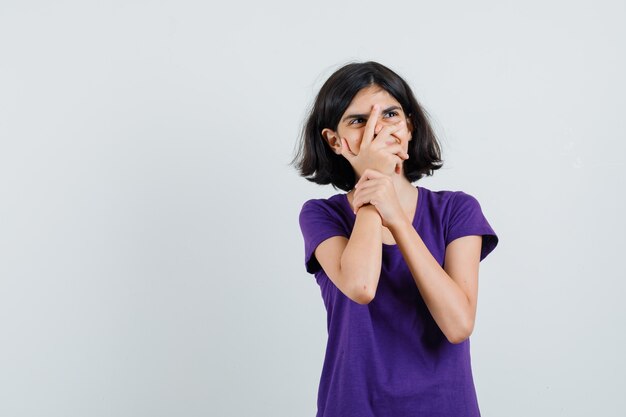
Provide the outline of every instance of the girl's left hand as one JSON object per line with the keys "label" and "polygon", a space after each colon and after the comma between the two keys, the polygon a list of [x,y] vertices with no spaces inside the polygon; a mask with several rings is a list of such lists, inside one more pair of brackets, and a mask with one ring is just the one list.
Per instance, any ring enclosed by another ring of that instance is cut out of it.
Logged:
{"label": "girl's left hand", "polygon": [[399,225],[404,221],[406,216],[401,206],[396,193],[395,188],[390,177],[374,169],[368,168],[363,173],[355,186],[353,201],[353,205],[356,213],[360,207],[368,203],[375,206],[382,219],[383,226],[389,228],[395,225]]}

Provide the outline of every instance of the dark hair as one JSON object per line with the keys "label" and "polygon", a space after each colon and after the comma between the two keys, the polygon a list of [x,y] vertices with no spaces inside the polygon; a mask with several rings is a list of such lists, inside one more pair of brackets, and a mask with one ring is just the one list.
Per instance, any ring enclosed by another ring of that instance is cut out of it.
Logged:
{"label": "dark hair", "polygon": [[317,184],[332,184],[334,188],[349,191],[354,187],[356,180],[354,170],[346,158],[333,152],[321,133],[324,128],[337,129],[341,117],[357,93],[362,89],[372,85],[377,85],[384,89],[399,102],[413,127],[412,139],[408,148],[409,159],[403,163],[404,174],[411,183],[427,175],[432,176],[434,171],[443,166],[440,147],[428,120],[427,112],[420,106],[408,84],[398,75],[390,69],[376,62],[369,61],[362,63],[350,63],[340,68],[331,75],[321,88],[310,111],[302,130],[297,154],[289,165],[295,165],[300,175]]}

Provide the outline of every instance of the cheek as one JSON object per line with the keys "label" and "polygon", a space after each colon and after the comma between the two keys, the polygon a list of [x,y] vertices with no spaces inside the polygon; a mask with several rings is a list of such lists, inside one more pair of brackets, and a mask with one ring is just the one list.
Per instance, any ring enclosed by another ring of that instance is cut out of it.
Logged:
{"label": "cheek", "polygon": [[360,150],[361,142],[362,144],[362,140],[363,136],[361,131],[360,133],[354,135],[353,143],[354,148],[358,151]]}
{"label": "cheek", "polygon": [[410,130],[409,131],[409,126],[405,126],[403,130],[402,129],[403,136],[407,141],[411,138],[412,134]]}

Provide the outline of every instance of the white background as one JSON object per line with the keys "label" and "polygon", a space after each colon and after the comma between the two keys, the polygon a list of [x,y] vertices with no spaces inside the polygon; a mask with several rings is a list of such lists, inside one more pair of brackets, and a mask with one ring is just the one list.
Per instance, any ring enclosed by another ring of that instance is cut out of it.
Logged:
{"label": "white background", "polygon": [[626,372],[624,323],[625,141],[626,6],[623,1],[289,2],[195,2],[180,1],[0,2],[0,416],[313,416],[326,339],[325,311],[316,281],[305,271],[298,215],[304,200],[329,196],[339,191],[307,182],[289,165],[306,112],[323,81],[339,66],[352,61],[377,60],[404,76],[429,114],[443,147],[444,168],[417,184],[433,190],[462,190],[476,197],[501,243],[481,264],[478,316],[471,342],[474,377],[482,416],[619,416],[626,407],[623,378]]}

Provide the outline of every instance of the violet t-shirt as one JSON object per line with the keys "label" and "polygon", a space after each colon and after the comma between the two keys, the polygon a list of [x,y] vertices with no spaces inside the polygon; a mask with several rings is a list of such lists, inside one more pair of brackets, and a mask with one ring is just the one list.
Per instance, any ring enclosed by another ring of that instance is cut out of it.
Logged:
{"label": "violet t-shirt", "polygon": [[[397,245],[382,244],[382,262],[380,278],[374,299],[367,305],[358,304],[343,294],[328,277],[315,257],[314,251],[321,242],[333,236],[350,236],[356,218],[344,192],[325,199],[310,199],[303,204],[299,217],[299,222],[304,239],[306,271],[315,275],[326,308],[328,337],[325,356],[319,384],[316,417],[479,417],[480,413],[472,374],[469,338],[458,344],[450,343],[435,322],[421,296],[410,271]],[[483,214],[479,202],[472,196],[461,191],[433,191],[417,185],[418,203],[412,224],[436,260],[443,266],[446,246],[455,239],[467,235],[483,235],[480,259],[484,259],[497,245],[499,239]]]}

